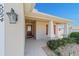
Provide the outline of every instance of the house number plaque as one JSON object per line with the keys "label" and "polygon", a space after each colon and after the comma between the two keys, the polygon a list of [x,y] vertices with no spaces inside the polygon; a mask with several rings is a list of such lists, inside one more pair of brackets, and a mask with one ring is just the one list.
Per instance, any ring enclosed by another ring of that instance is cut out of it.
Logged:
{"label": "house number plaque", "polygon": [[2,23],[3,19],[3,15],[4,17],[3,11],[4,13],[3,4],[0,4],[0,20]]}

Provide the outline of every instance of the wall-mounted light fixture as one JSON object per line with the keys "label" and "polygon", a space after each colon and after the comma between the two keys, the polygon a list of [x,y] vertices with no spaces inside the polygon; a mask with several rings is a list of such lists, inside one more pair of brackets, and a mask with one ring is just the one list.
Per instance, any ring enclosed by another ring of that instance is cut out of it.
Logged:
{"label": "wall-mounted light fixture", "polygon": [[12,7],[10,12],[7,12],[8,18],[9,16],[10,24],[16,24],[17,20],[18,20],[17,15]]}

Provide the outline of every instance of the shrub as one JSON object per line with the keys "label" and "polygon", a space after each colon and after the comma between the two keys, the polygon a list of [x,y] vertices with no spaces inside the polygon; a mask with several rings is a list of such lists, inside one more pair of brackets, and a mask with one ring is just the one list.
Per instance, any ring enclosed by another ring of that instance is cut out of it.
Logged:
{"label": "shrub", "polygon": [[68,39],[68,43],[71,44],[72,43],[76,43],[76,38],[72,37]]}
{"label": "shrub", "polygon": [[72,32],[69,36],[71,37],[78,38],[79,38],[79,32]]}
{"label": "shrub", "polygon": [[79,44],[79,32],[72,32],[69,36],[68,38],[64,38],[55,40],[50,40],[47,42],[47,46],[52,50],[58,55],[62,55],[61,54],[57,49],[58,47],[67,45],[68,44],[75,43]]}
{"label": "shrub", "polygon": [[61,44],[62,46],[62,42],[59,40],[51,40],[47,42],[47,46],[52,50],[53,50],[57,49]]}
{"label": "shrub", "polygon": [[79,44],[79,38],[77,38],[75,39],[77,44]]}
{"label": "shrub", "polygon": [[63,42],[62,46],[65,46],[68,42],[68,38],[62,38],[61,42],[62,41]]}
{"label": "shrub", "polygon": [[75,39],[77,44],[79,44],[79,32],[73,32],[68,36]]}
{"label": "shrub", "polygon": [[59,43],[58,40],[51,40],[47,42],[48,47],[53,50],[57,49],[59,47]]}
{"label": "shrub", "polygon": [[60,40],[61,39],[55,40],[49,40],[47,43],[47,45],[50,49],[55,50],[58,48],[58,47],[68,45],[66,44],[77,43],[75,42],[79,43],[79,40],[78,42],[76,38],[76,41],[75,38],[63,38]]}

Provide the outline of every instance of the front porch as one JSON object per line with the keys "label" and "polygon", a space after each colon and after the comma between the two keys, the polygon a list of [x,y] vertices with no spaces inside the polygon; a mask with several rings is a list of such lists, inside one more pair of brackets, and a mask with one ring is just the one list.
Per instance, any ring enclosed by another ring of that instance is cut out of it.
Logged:
{"label": "front porch", "polygon": [[46,15],[42,13],[36,12],[32,12],[30,15],[30,13],[26,16],[24,17],[26,18],[25,21],[25,25],[26,31],[25,29],[26,33],[25,31],[26,36],[25,47],[25,55],[28,56],[46,56],[47,55],[43,48],[41,47],[45,47],[47,43],[48,40],[61,38],[66,37],[68,36],[69,32],[70,28],[69,30],[69,25],[70,21],[62,19],[63,18],[59,18],[52,16]]}
{"label": "front porch", "polygon": [[64,34],[66,38],[66,36],[67,36],[69,32],[69,28],[67,23],[63,23],[53,22],[53,20],[49,21],[43,21],[45,20],[41,21],[37,20],[39,21],[36,20],[28,19],[27,18],[25,24],[26,22],[26,38],[33,38],[38,40],[41,39],[51,39],[55,38],[53,39],[58,38],[63,38]]}
{"label": "front porch", "polygon": [[70,29],[69,28],[70,20],[67,20],[66,18],[66,20],[62,18],[61,18],[54,16],[48,15],[35,10],[33,10],[33,11],[26,16],[25,15],[26,21],[25,19],[26,27],[26,37],[33,37],[33,38],[38,40],[41,39],[47,39],[60,38],[67,37],[69,33]]}

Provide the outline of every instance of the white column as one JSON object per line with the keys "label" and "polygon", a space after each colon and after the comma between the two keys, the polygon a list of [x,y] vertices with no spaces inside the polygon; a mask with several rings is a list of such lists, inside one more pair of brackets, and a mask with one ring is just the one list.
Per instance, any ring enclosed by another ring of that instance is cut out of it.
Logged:
{"label": "white column", "polygon": [[67,37],[69,33],[69,28],[68,24],[64,24],[64,37]]}
{"label": "white column", "polygon": [[72,27],[70,23],[68,27],[69,27],[68,31],[69,29],[69,33],[68,33],[69,35],[72,31]]}
{"label": "white column", "polygon": [[54,26],[53,21],[50,20],[48,23],[48,37],[49,39],[53,39],[55,37],[54,32]]}
{"label": "white column", "polygon": [[56,23],[55,27],[56,25],[56,36],[58,39],[58,25]]}

